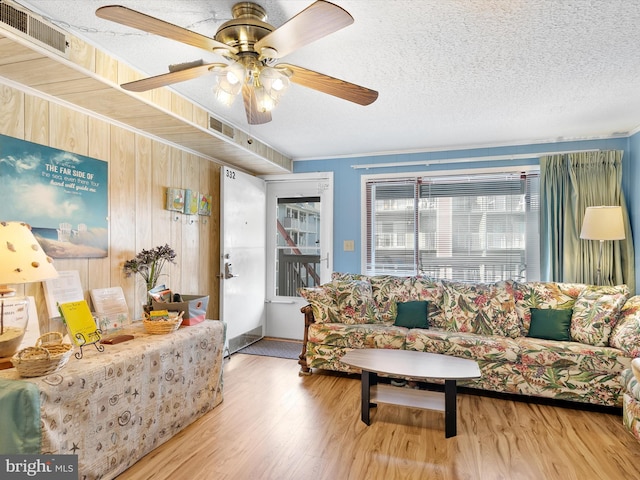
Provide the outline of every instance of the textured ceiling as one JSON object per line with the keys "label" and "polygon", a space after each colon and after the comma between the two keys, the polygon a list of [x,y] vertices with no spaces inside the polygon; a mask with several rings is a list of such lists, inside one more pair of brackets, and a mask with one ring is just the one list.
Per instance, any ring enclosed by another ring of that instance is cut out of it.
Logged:
{"label": "textured ceiling", "polygon": [[[476,147],[605,137],[633,133],[640,125],[640,0],[335,0],[355,18],[354,24],[284,57],[285,61],[380,91],[374,104],[364,107],[293,84],[272,115],[272,123],[248,126],[241,100],[228,109],[216,103],[211,92],[212,78],[207,76],[172,86],[175,90],[199,104],[226,123],[231,124],[294,159]],[[16,0],[20,4],[41,15],[53,23],[151,76],[167,72],[168,65],[196,60],[221,61],[221,57],[172,41],[131,29],[95,17],[95,9],[110,2],[95,0]],[[230,16],[234,0],[119,0],[119,4],[211,37]],[[277,27],[311,4],[313,0],[257,0],[267,10],[268,22]]]}

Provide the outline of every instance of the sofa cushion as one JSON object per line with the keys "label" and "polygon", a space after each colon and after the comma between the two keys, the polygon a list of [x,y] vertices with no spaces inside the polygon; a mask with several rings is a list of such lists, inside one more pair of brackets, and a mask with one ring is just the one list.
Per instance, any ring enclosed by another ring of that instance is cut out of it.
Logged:
{"label": "sofa cushion", "polygon": [[311,324],[308,331],[308,342],[314,344],[350,348],[380,348],[405,349],[405,339],[408,329],[402,327],[377,324],[369,324],[347,325],[342,323]]}
{"label": "sofa cushion", "polygon": [[529,331],[531,314],[529,308],[572,309],[581,291],[585,288],[584,284],[546,282],[525,282],[527,283],[514,282],[514,288],[515,308],[522,323],[524,336]]}
{"label": "sofa cushion", "polygon": [[550,398],[560,400],[615,407],[622,406],[622,392],[618,373],[602,371],[598,372],[583,371],[576,365],[566,369],[560,362],[560,367],[532,365],[518,365],[517,367],[523,380],[518,386],[521,394]]}
{"label": "sofa cushion", "polygon": [[445,330],[475,333],[486,335],[501,335],[513,338],[520,336],[522,332],[521,323],[515,309],[515,302],[513,294],[513,282],[509,281],[488,284],[455,282],[442,280],[443,290],[443,313],[445,317]]}
{"label": "sofa cushion", "polygon": [[436,326],[443,329],[444,317],[441,307],[443,295],[442,281],[424,276],[414,276],[413,281],[412,300],[423,300],[428,302],[429,321],[430,325]]}
{"label": "sofa cushion", "polygon": [[332,293],[336,303],[339,315],[339,321],[348,325],[374,323],[380,323],[381,321],[372,293],[372,288],[370,282],[366,280],[357,280],[351,281],[335,280],[329,283],[324,286]]}
{"label": "sofa cushion", "polygon": [[374,299],[383,323],[393,324],[396,318],[397,312],[397,302],[403,302],[416,299],[412,296],[413,286],[413,282],[412,277],[400,277],[388,275],[381,275],[377,276],[372,276],[370,280],[372,287]]}
{"label": "sofa cushion", "polygon": [[587,286],[578,297],[573,308],[573,316],[571,322],[571,336],[574,341],[597,346],[604,346],[609,344],[609,337],[617,321],[620,312],[626,301],[630,291],[626,285],[617,286]]}
{"label": "sofa cushion", "polygon": [[[589,375],[606,374],[613,378],[630,365],[631,359],[620,355],[620,351],[612,347],[594,346],[571,341],[558,341],[528,337],[521,337],[515,340],[519,345],[521,353],[521,363],[526,366],[552,367],[559,375],[563,370],[577,375],[581,373],[584,377],[583,381],[588,381]],[[554,379],[548,379],[551,383]]]}
{"label": "sofa cushion", "polygon": [[332,272],[331,277],[331,281],[349,281],[360,280],[369,281],[370,277],[366,275],[362,274],[349,273],[337,272]]}
{"label": "sofa cushion", "polygon": [[359,370],[341,362],[341,358],[352,348],[322,344],[318,344],[307,342],[306,358],[309,368],[314,368],[353,373],[359,373]]}
{"label": "sofa cushion", "polygon": [[520,354],[520,345],[513,339],[501,336],[483,336],[471,333],[446,331],[433,329],[410,329],[406,338],[406,349],[449,355],[477,360],[497,362],[518,362]]}
{"label": "sofa cushion", "polygon": [[572,310],[568,309],[544,309],[530,308],[531,318],[529,331],[527,336],[537,338],[564,341],[571,341],[569,329],[571,324]]}
{"label": "sofa cushion", "polygon": [[320,287],[310,288],[300,288],[298,291],[301,297],[308,301],[312,308],[315,322],[318,323],[335,322],[339,321],[339,311],[332,291],[321,285]]}
{"label": "sofa cushion", "polygon": [[428,317],[428,301],[409,301],[407,302],[397,302],[397,316],[394,325],[410,328],[429,328]]}
{"label": "sofa cushion", "polygon": [[611,334],[609,344],[614,347],[624,351],[627,356],[634,357],[640,357],[640,296],[636,295],[628,299],[621,310],[618,320]]}
{"label": "sofa cushion", "polygon": [[429,301],[428,307],[429,311],[429,317],[434,320],[439,318],[441,312],[438,306],[441,302],[441,285],[439,281],[421,276],[405,276],[380,275],[368,277],[372,286],[374,299],[383,323],[393,324],[397,314],[396,306],[398,302],[421,300]]}

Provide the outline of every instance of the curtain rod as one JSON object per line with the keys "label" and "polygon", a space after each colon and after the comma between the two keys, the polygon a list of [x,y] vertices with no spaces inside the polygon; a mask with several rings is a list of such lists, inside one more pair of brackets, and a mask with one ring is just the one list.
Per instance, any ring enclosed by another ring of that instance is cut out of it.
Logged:
{"label": "curtain rod", "polygon": [[409,166],[426,166],[442,164],[465,163],[484,161],[516,160],[521,159],[538,158],[544,156],[563,154],[591,152],[597,152],[601,149],[589,149],[587,150],[557,151],[551,152],[545,152],[522,154],[483,156],[473,157],[458,157],[447,159],[440,159],[404,162],[396,162],[371,164],[351,165],[351,168],[357,169],[387,168]]}

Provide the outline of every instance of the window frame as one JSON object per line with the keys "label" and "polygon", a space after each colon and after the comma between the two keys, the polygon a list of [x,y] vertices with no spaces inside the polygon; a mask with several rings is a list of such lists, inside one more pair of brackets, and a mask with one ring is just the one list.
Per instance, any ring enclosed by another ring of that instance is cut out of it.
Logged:
{"label": "window frame", "polygon": [[[362,175],[361,178],[361,265],[360,269],[362,274],[367,274],[368,240],[368,224],[367,199],[367,184],[372,181],[381,180],[393,181],[395,179],[400,180],[410,178],[424,178],[433,177],[490,175],[522,173],[527,174],[536,173],[540,174],[540,168],[538,164],[534,165],[504,166],[502,167],[488,167],[469,169],[455,169],[428,171],[416,171],[397,173],[381,173]],[[533,275],[534,279],[538,279],[539,275]],[[410,275],[416,274],[415,273],[406,273]],[[539,253],[535,256],[539,259]],[[539,270],[538,266],[535,270]],[[403,274],[399,272],[397,275]]]}

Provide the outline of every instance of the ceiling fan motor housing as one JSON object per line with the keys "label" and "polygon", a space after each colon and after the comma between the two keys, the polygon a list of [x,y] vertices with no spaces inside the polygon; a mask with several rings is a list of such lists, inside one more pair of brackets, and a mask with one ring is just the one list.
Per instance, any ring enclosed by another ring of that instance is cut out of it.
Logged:
{"label": "ceiling fan motor housing", "polygon": [[215,40],[235,48],[239,49],[239,56],[243,53],[260,54],[254,50],[254,44],[273,31],[274,27],[266,22],[267,17],[265,9],[257,4],[250,2],[241,2],[234,5],[232,9],[233,19],[228,21],[221,25],[214,37]]}

